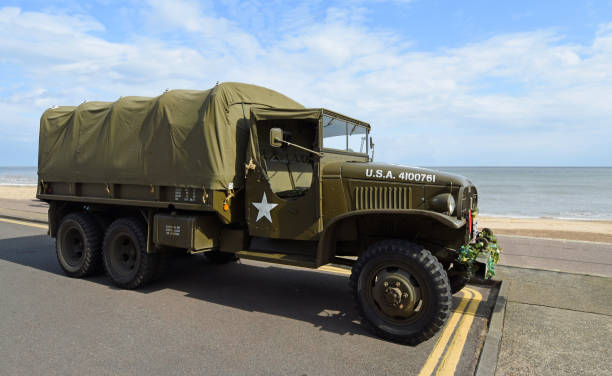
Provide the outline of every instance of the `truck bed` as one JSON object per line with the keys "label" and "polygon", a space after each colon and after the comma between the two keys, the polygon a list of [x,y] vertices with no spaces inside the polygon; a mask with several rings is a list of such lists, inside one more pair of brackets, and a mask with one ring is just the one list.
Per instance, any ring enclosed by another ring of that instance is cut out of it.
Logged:
{"label": "truck bed", "polygon": [[222,216],[225,211],[229,215],[233,205],[227,211],[223,210],[223,203],[227,196],[227,191],[153,185],[119,184],[91,183],[65,182],[44,182],[39,185],[36,198],[47,201],[69,201],[83,203],[113,205],[119,205],[149,208],[175,209],[206,212],[211,211],[219,212]]}

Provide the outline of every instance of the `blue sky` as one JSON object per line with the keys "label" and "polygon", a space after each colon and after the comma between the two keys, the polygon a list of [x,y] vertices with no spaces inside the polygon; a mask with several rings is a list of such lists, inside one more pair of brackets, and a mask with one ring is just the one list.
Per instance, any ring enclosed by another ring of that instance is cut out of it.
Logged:
{"label": "blue sky", "polygon": [[376,160],[413,165],[612,166],[612,1],[514,1],[510,2],[413,0],[345,1],[188,1],[3,1],[0,9],[0,165],[36,165],[39,115],[51,105],[74,105],[86,100],[113,100],[126,95],[157,96],[167,88],[207,89],[219,81],[239,81],[261,85],[283,92],[308,107],[326,107],[372,123],[376,145]]}

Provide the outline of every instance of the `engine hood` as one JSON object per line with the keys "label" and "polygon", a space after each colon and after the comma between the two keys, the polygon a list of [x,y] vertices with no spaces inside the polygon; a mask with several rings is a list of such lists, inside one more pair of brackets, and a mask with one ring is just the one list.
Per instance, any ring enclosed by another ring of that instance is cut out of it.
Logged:
{"label": "engine hood", "polygon": [[352,162],[337,162],[328,164],[323,167],[323,177],[336,177],[374,181],[403,183],[410,184],[420,184],[442,186],[450,185],[459,186],[469,186],[473,183],[468,179],[460,175],[452,174],[430,169],[398,165],[374,163]]}

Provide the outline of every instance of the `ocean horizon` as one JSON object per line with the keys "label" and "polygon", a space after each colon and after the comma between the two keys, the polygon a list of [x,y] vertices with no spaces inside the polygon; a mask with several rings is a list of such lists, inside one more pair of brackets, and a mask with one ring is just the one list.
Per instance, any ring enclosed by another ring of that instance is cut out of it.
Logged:
{"label": "ocean horizon", "polygon": [[[428,168],[463,175],[472,181],[479,191],[479,215],[501,217],[579,219],[577,220],[612,220],[612,167],[560,167],[486,166],[471,167],[465,166],[429,166]],[[37,166],[0,166],[0,186],[37,186]]]}

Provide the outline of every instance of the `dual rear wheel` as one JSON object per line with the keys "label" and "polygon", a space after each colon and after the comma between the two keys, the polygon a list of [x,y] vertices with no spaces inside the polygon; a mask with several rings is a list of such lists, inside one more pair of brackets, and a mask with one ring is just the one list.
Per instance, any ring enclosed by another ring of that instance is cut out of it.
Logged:
{"label": "dual rear wheel", "polygon": [[107,275],[115,285],[128,289],[133,289],[141,286],[161,276],[167,260],[166,254],[154,254],[146,252],[147,238],[146,225],[140,220],[136,218],[123,218],[113,221],[104,233],[91,214],[83,213],[71,213],[63,219],[58,229],[56,244],[57,257],[64,272],[71,277],[85,277],[91,275],[100,270],[103,265]]}

